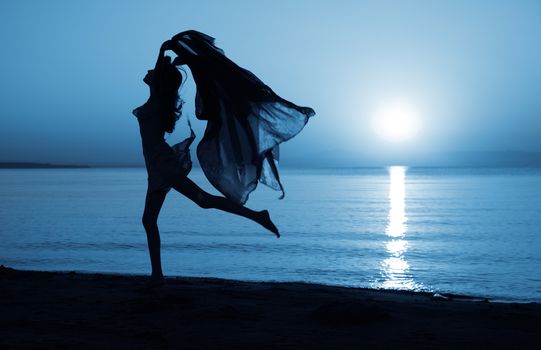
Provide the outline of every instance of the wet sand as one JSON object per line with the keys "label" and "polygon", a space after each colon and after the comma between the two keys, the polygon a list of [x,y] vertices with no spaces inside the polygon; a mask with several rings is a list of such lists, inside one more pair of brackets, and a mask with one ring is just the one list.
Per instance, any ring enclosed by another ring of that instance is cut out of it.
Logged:
{"label": "wet sand", "polygon": [[166,287],[150,290],[144,289],[146,277],[116,275],[22,271],[0,267],[0,349],[93,349],[97,348],[134,349],[405,349],[541,349],[541,303],[522,304],[498,303],[483,300],[454,297],[436,298],[429,294],[381,291],[297,283],[260,283],[200,278],[168,278]]}

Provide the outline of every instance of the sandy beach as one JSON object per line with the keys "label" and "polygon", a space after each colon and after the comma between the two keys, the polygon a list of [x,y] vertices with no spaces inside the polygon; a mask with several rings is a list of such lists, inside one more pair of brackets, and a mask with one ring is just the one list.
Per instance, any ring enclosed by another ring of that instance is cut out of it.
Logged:
{"label": "sandy beach", "polygon": [[144,289],[146,278],[141,276],[23,271],[2,267],[0,271],[0,348],[5,349],[85,349],[104,348],[127,349],[229,349],[293,349],[297,348],[318,349],[433,349],[539,349],[541,345],[541,305],[537,303],[521,304],[501,303],[455,296],[435,297],[431,294],[382,291],[298,283],[260,283],[201,278],[168,278],[166,286],[159,289]]}

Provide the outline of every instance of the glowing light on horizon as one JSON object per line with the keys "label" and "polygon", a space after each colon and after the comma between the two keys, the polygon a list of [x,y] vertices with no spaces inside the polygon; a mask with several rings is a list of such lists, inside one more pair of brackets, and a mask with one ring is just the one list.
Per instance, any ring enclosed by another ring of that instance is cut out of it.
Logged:
{"label": "glowing light on horizon", "polygon": [[421,121],[418,110],[408,103],[400,102],[392,102],[394,103],[389,103],[379,108],[374,115],[372,121],[372,125],[375,132],[384,140],[395,143],[402,142],[413,139],[417,135],[421,128]]}

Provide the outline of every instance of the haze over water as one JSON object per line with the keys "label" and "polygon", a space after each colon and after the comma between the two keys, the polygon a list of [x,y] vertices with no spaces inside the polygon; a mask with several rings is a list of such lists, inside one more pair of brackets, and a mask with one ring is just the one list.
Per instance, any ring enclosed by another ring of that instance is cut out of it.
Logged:
{"label": "haze over water", "polygon": [[[268,208],[284,236],[280,240],[251,222],[216,211],[201,209],[175,192],[169,194],[160,217],[165,275],[206,276],[251,280],[305,281],[350,286],[460,293],[506,300],[541,301],[541,238],[538,233],[541,226],[541,169],[455,169],[391,167],[365,169],[283,170],[286,199],[276,201],[276,193],[261,187],[252,196],[247,205],[259,209]],[[140,221],[146,184],[145,169],[51,169],[45,170],[0,170],[0,263],[14,268],[45,270],[66,270],[147,274],[150,268],[144,231]],[[197,183],[206,184],[203,174],[197,168],[190,174]]]}

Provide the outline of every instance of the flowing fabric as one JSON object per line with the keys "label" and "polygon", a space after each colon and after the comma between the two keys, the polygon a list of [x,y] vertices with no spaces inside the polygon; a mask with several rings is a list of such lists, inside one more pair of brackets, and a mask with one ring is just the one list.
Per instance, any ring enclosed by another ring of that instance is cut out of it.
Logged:
{"label": "flowing fabric", "polygon": [[228,198],[243,205],[259,182],[282,192],[281,199],[285,193],[278,174],[279,144],[290,139],[300,132],[314,113],[313,109],[306,107],[300,107],[280,97],[248,70],[242,68],[226,57],[221,49],[214,45],[214,38],[196,31],[185,31],[172,38],[179,44],[181,52],[174,63],[189,65],[197,87],[196,100],[196,118],[208,121],[204,135],[197,148],[197,156],[204,173],[212,185]]}

